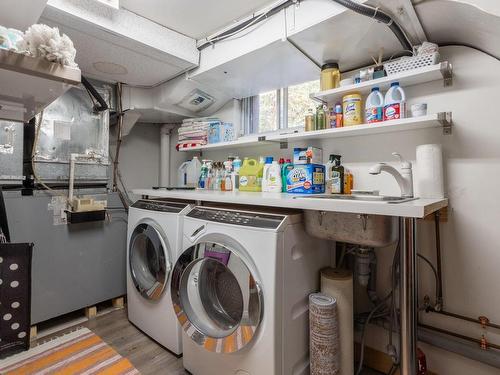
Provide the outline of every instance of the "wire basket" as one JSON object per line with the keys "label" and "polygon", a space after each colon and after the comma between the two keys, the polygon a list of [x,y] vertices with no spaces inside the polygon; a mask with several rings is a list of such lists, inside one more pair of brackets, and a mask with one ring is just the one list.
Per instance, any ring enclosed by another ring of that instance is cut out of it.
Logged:
{"label": "wire basket", "polygon": [[435,52],[433,53],[410,57],[404,57],[398,60],[385,63],[384,68],[388,76],[395,75],[395,74],[415,69],[434,65],[438,63],[440,58],[439,52]]}

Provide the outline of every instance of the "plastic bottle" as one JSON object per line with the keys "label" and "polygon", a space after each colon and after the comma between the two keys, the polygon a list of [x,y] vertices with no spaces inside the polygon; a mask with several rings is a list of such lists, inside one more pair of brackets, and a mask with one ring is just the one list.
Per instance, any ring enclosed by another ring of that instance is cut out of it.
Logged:
{"label": "plastic bottle", "polygon": [[334,159],[335,155],[331,154],[328,161],[325,165],[326,173],[325,172],[326,190],[327,192],[331,192],[332,180],[332,169],[335,165]]}
{"label": "plastic bottle", "polygon": [[362,99],[360,93],[352,93],[343,97],[343,126],[351,126],[358,125],[362,124]]}
{"label": "plastic bottle", "polygon": [[344,194],[344,176],[345,172],[344,168],[341,164],[341,155],[333,155],[334,166],[332,167],[331,174],[331,194]]}
{"label": "plastic bottle", "polygon": [[404,90],[399,86],[399,82],[393,82],[390,89],[386,92],[384,103],[384,121],[405,118],[406,116],[406,98]]}
{"label": "plastic bottle", "polygon": [[338,103],[335,106],[335,118],[336,116],[335,122],[336,128],[344,127],[343,126],[343,111],[342,104]]}
{"label": "plastic bottle", "polygon": [[365,113],[366,123],[375,123],[383,121],[384,117],[384,97],[381,93],[379,87],[374,87],[369,95],[366,100],[365,107]]}
{"label": "plastic bottle", "polygon": [[242,161],[237,155],[233,161],[233,170],[232,174],[233,184],[233,190],[239,190],[239,180],[240,170],[242,165]]}
{"label": "plastic bottle", "polygon": [[273,162],[273,157],[266,157],[265,160],[263,171],[262,187],[262,191],[265,192],[269,191],[267,189],[268,185],[267,184],[268,182],[266,178],[268,171]]}
{"label": "plastic bottle", "polygon": [[183,187],[187,186],[187,172],[190,161],[185,161],[187,162],[182,163],[178,169],[178,181],[177,183],[179,187]]}
{"label": "plastic bottle", "polygon": [[321,105],[317,107],[316,116],[316,125],[315,130],[322,130],[326,128],[326,113],[325,106],[323,105]]}
{"label": "plastic bottle", "polygon": [[282,184],[281,167],[277,161],[272,161],[272,164],[266,164],[265,170],[263,178],[263,192],[281,193],[282,189]]}
{"label": "plastic bottle", "polygon": [[224,175],[223,184],[223,191],[232,191],[233,189],[233,185],[232,165],[233,161],[229,160],[225,162],[224,163],[225,171]]}
{"label": "plastic bottle", "polygon": [[316,130],[316,124],[315,126],[316,120],[316,118],[313,109],[309,109],[305,117],[305,131],[312,131]]}
{"label": "plastic bottle", "polygon": [[282,167],[282,175],[281,173],[282,179],[282,192],[287,192],[287,177],[289,170],[293,169],[293,164],[291,160],[292,159],[286,159],[286,160]]}
{"label": "plastic bottle", "polygon": [[207,184],[208,174],[208,169],[207,160],[203,160],[203,163],[200,169],[200,176],[198,186],[201,189],[207,189],[206,182]]}
{"label": "plastic bottle", "polygon": [[262,187],[261,182],[262,182],[263,164],[259,163],[254,159],[245,158],[242,166],[240,170],[240,179],[239,190],[242,191],[258,192],[262,191]]}

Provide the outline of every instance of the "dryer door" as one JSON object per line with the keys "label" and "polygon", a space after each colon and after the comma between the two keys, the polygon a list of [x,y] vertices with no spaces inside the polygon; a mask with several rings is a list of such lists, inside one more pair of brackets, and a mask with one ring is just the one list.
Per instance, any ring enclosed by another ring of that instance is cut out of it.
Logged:
{"label": "dryer door", "polygon": [[158,300],[162,295],[166,285],[171,267],[171,264],[168,257],[168,251],[163,233],[159,226],[154,221],[143,221],[136,226],[130,238],[129,253],[129,264],[131,277],[136,288],[141,294],[145,298],[149,300]]}
{"label": "dryer door", "polygon": [[261,289],[249,267],[245,262],[233,249],[221,244],[209,242],[203,242],[189,248],[180,256],[172,273],[171,289],[172,301],[180,323],[189,337],[206,350],[219,353],[229,353],[238,351],[251,342],[262,319],[263,299]]}

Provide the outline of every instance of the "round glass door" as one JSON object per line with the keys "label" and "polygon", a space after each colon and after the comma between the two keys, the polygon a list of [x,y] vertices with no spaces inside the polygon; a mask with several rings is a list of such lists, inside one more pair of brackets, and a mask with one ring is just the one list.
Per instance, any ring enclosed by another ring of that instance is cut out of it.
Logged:
{"label": "round glass door", "polygon": [[220,244],[205,242],[191,247],[180,256],[173,271],[171,285],[172,299],[179,321],[190,338],[209,351],[224,353],[230,353],[240,350],[252,340],[261,321],[262,315],[262,296],[261,289],[250,270],[242,259],[232,250]]}
{"label": "round glass door", "polygon": [[130,271],[132,279],[136,288],[144,298],[151,300],[156,300],[160,298],[165,288],[168,277],[169,267],[165,245],[163,238],[156,226],[152,223],[141,223],[135,229],[130,239],[129,260]]}

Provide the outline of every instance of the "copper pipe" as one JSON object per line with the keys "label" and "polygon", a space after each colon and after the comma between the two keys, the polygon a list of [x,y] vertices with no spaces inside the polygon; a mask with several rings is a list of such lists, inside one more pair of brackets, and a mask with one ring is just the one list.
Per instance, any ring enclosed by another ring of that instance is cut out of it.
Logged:
{"label": "copper pipe", "polygon": [[441,254],[440,223],[440,212],[439,210],[435,212],[435,230],[436,254],[437,266],[438,288],[437,293],[438,299],[437,303],[442,309],[443,303],[443,285],[442,268],[442,264],[441,260],[442,258]]}
{"label": "copper pipe", "polygon": [[[474,338],[443,329],[419,323],[419,327],[427,329],[444,334],[446,334],[457,338],[476,343],[480,348],[482,344],[482,340]],[[487,347],[488,345],[488,349],[492,348],[490,349],[500,350],[500,345],[493,344],[488,342]]]}
{"label": "copper pipe", "polygon": [[500,325],[493,323],[492,323],[488,320],[481,319],[484,317],[473,318],[466,316],[454,313],[449,312],[444,310],[438,311],[433,310],[435,309],[430,309],[429,311],[462,320],[467,321],[478,324],[482,326],[490,327],[492,328],[499,329],[500,331]]}

